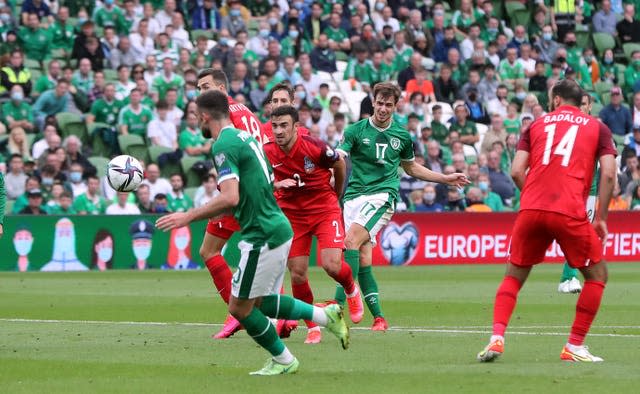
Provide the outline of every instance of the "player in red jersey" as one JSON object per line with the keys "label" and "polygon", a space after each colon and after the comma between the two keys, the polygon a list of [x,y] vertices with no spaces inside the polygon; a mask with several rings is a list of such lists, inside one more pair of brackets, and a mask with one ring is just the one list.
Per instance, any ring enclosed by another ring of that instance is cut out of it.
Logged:
{"label": "player in red jersey", "polygon": [[[280,82],[272,87],[269,92],[267,102],[270,104],[272,112],[279,107],[284,106],[293,106],[295,95],[294,89],[286,82]],[[271,120],[270,120],[262,124],[262,128],[264,132],[269,134],[272,138],[270,141],[273,141],[273,135]],[[308,129],[298,123],[297,128],[299,135],[309,135]]]}
{"label": "player in red jersey", "polygon": [[[607,221],[608,207],[616,177],[615,150],[610,129],[592,116],[582,113],[579,109],[583,92],[575,81],[567,79],[556,83],[550,90],[550,113],[540,117],[522,134],[512,166],[512,176],[517,186],[522,190],[520,211],[514,224],[509,261],[505,276],[497,291],[494,308],[493,334],[488,345],[476,357],[481,361],[492,361],[504,352],[504,333],[516,304],[518,293],[533,266],[543,261],[547,249],[555,239],[562,249],[569,264],[581,271],[585,278],[584,287],[577,301],[575,317],[568,340],[559,357],[567,361],[600,362],[602,358],[592,355],[582,343],[598,311],[607,279],[607,269],[602,257],[603,242],[607,239]],[[600,163],[599,205],[592,225],[588,220],[585,205],[591,186],[596,161]]]}
{"label": "player in red jersey", "polygon": [[[222,254],[222,249],[233,233],[240,230],[240,226],[232,215],[224,216],[210,219],[200,250],[200,255],[209,271],[215,286],[224,301],[228,304],[231,287],[232,273]],[[255,139],[262,144],[269,140],[270,134],[263,133],[261,125],[258,119],[245,105],[237,103],[230,97],[228,97],[230,117],[231,122],[235,128],[250,132]],[[211,90],[217,90],[227,94],[228,81],[225,73],[221,70],[209,69],[203,69],[198,76],[197,88],[202,93]],[[229,314],[221,331],[213,337],[217,339],[228,338],[240,329],[240,323]]]}
{"label": "player in red jersey", "polygon": [[[277,202],[291,223],[294,233],[293,241],[288,258],[288,266],[291,276],[293,296],[308,303],[313,303],[313,295],[308,280],[307,273],[312,236],[317,236],[322,266],[329,276],[345,288],[351,319],[354,323],[359,323],[363,316],[363,304],[359,290],[352,277],[351,267],[342,259],[345,232],[342,222],[342,214],[337,197],[342,193],[346,176],[346,164],[339,154],[322,141],[308,135],[300,135],[297,129],[298,113],[296,109],[290,106],[281,106],[272,112],[271,119],[275,141],[264,145],[264,151],[274,170]],[[319,343],[321,339],[320,327],[307,320],[308,334],[305,343]],[[331,168],[335,175],[335,188],[330,183],[332,175]]]}

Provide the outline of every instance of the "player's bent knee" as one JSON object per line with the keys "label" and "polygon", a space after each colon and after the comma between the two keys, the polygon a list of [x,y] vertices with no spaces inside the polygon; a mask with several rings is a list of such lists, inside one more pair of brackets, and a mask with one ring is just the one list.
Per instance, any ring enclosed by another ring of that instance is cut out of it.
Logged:
{"label": "player's bent knee", "polygon": [[581,271],[583,273],[585,280],[589,280],[607,283],[608,279],[608,270],[605,262],[601,261],[600,263],[590,266],[582,268]]}
{"label": "player's bent knee", "polygon": [[321,264],[326,273],[330,275],[336,275],[340,272],[341,268],[341,260],[339,257],[333,258],[333,257],[328,259],[324,259]]}

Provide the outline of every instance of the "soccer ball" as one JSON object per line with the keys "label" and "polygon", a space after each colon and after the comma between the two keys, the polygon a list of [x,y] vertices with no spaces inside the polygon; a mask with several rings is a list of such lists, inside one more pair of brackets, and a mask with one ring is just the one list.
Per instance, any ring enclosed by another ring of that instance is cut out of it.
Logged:
{"label": "soccer ball", "polygon": [[135,191],[143,180],[143,175],[142,166],[136,158],[128,155],[121,155],[116,157],[115,157],[108,163],[107,170],[107,179],[110,186],[115,190],[121,192],[128,192]]}

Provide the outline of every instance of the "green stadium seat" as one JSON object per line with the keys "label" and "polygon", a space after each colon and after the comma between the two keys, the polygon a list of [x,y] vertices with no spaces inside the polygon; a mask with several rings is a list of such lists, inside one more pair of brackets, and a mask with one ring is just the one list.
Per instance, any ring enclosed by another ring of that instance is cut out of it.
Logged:
{"label": "green stadium seat", "polygon": [[40,70],[34,69],[30,69],[31,76],[31,80],[35,85],[35,83],[43,74]]}
{"label": "green stadium seat", "polygon": [[531,11],[530,11],[526,9],[518,9],[512,12],[514,13],[511,15],[512,25],[514,27],[517,25],[522,25],[526,27],[527,26],[531,23]]}
{"label": "green stadium seat", "polygon": [[196,192],[198,188],[199,187],[188,187],[184,189],[185,196],[186,195],[193,200],[194,200]]}
{"label": "green stadium seat", "polygon": [[592,109],[591,114],[594,116],[598,116],[603,107],[603,105],[599,103],[595,103],[592,105]]}
{"label": "green stadium seat", "polygon": [[31,59],[29,58],[25,58],[23,63],[25,67],[31,70],[40,70],[42,69],[42,65],[41,64],[38,60]]}
{"label": "green stadium seat", "polygon": [[108,164],[110,160],[108,158],[97,156],[92,156],[88,158],[88,161],[97,169],[97,173],[98,177],[106,176]]}
{"label": "green stadium seat", "polygon": [[339,61],[343,61],[348,62],[349,58],[349,57],[345,52],[341,51],[337,51],[335,52],[336,56],[336,60]]}
{"label": "green stadium seat", "polygon": [[129,145],[140,144],[144,145],[146,143],[145,142],[144,138],[138,135],[134,134],[128,134],[126,135],[119,135],[118,138],[118,142],[122,151],[124,152],[128,147]]}
{"label": "green stadium seat", "polygon": [[192,170],[193,165],[201,160],[200,158],[196,158],[189,156],[183,156],[180,163],[183,174],[186,176],[187,187],[195,187],[199,186],[202,182],[201,178],[196,172]]}
{"label": "green stadium seat", "polygon": [[631,59],[631,56],[634,51],[640,51],[640,43],[626,43],[622,45],[623,49],[623,51],[627,60]]}
{"label": "green stadium seat", "polygon": [[63,139],[71,135],[75,135],[80,138],[83,143],[88,143],[89,141],[85,123],[81,116],[73,113],[67,113],[65,112],[56,114],[56,119]]}
{"label": "green stadium seat", "polygon": [[117,71],[113,69],[105,68],[103,71],[106,83],[107,82],[116,82],[118,79]]}
{"label": "green stadium seat", "polygon": [[5,202],[5,214],[8,215],[12,213],[13,207],[15,203],[15,200],[7,199]]}
{"label": "green stadium seat", "polygon": [[128,145],[126,151],[124,149],[123,153],[127,154],[145,163],[149,163],[149,154],[147,145],[143,143],[144,144],[132,144]]}
{"label": "green stadium seat", "polygon": [[610,82],[606,81],[599,81],[594,84],[594,89],[597,94],[601,96],[604,93],[608,93],[613,86],[614,85]]}
{"label": "green stadium seat", "polygon": [[62,60],[66,60],[67,58],[67,56],[64,50],[65,49],[52,49],[51,52],[51,57],[54,59]]}
{"label": "green stadium seat", "polygon": [[206,36],[209,40],[213,40],[213,32],[209,30],[192,30],[190,34],[191,40],[193,41],[197,40],[198,37],[202,36]]}
{"label": "green stadium seat", "polygon": [[515,12],[519,10],[527,10],[525,5],[519,2],[511,1],[504,3],[504,5],[507,15],[512,21],[511,25],[513,26],[513,21]]}
{"label": "green stadium seat", "polygon": [[592,36],[594,43],[594,45],[599,55],[602,55],[606,49],[613,49],[616,45],[614,37],[607,33],[601,33],[595,32]]}
{"label": "green stadium seat", "polygon": [[92,122],[87,128],[88,135],[91,142],[93,156],[99,156],[108,157],[111,153],[110,148],[104,143],[103,139],[99,136],[95,135],[95,130],[102,128],[112,128],[112,126],[108,124],[99,122]]}
{"label": "green stadium seat", "polygon": [[156,163],[157,163],[158,158],[161,154],[165,153],[169,153],[174,151],[173,149],[169,148],[163,146],[151,145],[148,149],[151,162]]}
{"label": "green stadium seat", "polygon": [[617,79],[618,77],[618,86],[622,87],[626,86],[626,82],[624,74],[626,69],[626,66],[622,64],[616,64],[618,68]]}
{"label": "green stadium seat", "polygon": [[575,31],[576,39],[576,46],[580,48],[587,48],[592,46],[591,43],[591,33],[588,31]]}
{"label": "green stadium seat", "polygon": [[603,105],[605,106],[611,103],[611,92],[601,93],[600,95],[602,102]]}

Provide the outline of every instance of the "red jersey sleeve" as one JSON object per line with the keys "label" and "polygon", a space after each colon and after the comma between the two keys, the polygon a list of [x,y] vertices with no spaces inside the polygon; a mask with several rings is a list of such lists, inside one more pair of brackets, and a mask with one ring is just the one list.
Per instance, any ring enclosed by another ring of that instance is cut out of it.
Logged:
{"label": "red jersey sleeve", "polygon": [[332,168],[334,165],[340,158],[339,154],[335,150],[330,147],[323,141],[313,137],[306,135],[301,137],[305,142],[306,145],[310,146],[314,153],[314,158],[320,167],[327,169]]}
{"label": "red jersey sleeve", "polygon": [[532,124],[524,130],[521,134],[520,139],[517,146],[517,150],[521,150],[523,151],[530,152],[530,132],[531,126],[534,124]]}
{"label": "red jersey sleeve", "polygon": [[613,140],[612,133],[608,127],[608,126],[601,122],[599,122],[599,135],[597,156],[598,158],[605,155],[610,154],[615,156],[617,155],[617,151],[614,145]]}

